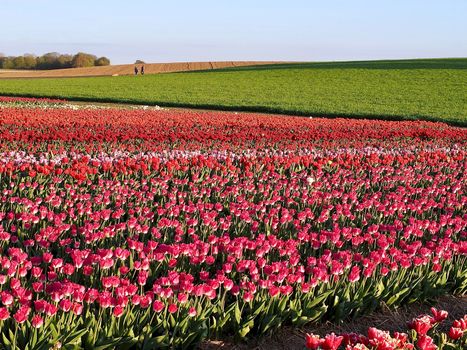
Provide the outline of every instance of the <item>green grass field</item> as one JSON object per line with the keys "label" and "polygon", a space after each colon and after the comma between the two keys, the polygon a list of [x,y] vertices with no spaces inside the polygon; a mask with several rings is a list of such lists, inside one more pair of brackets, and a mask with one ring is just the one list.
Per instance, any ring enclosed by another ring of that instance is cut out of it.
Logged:
{"label": "green grass field", "polygon": [[415,60],[344,62],[302,63],[224,69],[220,70],[138,76],[38,79],[10,79],[0,80],[0,95],[33,96],[61,98],[72,100],[146,104],[154,105],[254,111],[316,116],[338,116],[395,119],[418,119],[444,121],[459,125],[467,126],[467,59],[423,59]]}

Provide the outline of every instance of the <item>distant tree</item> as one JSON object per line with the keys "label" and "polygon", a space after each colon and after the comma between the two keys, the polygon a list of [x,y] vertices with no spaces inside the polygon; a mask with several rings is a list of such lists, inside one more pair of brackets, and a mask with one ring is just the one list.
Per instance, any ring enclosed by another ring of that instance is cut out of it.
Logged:
{"label": "distant tree", "polygon": [[30,54],[26,54],[22,57],[24,57],[24,68],[27,69],[35,69],[37,64],[37,60],[35,55]]}
{"label": "distant tree", "polygon": [[110,64],[110,60],[106,57],[102,57],[98,58],[94,55],[80,52],[74,56],[67,54],[60,54],[56,52],[50,52],[38,57],[32,54],[25,54],[22,56],[6,56],[0,53],[0,69],[36,69],[45,70],[63,68],[79,67],[104,66]]}
{"label": "distant tree", "polygon": [[25,64],[24,57],[22,56],[18,56],[14,58],[13,57],[12,63],[13,61],[13,68],[18,69],[25,69]]}
{"label": "distant tree", "polygon": [[60,66],[58,62],[58,58],[60,54],[56,52],[50,52],[52,53],[47,53],[37,58],[37,63],[36,68],[39,69],[55,69],[60,68]]}
{"label": "distant tree", "polygon": [[76,68],[79,67],[93,67],[97,58],[95,55],[80,52],[73,56],[72,63],[72,67]]}
{"label": "distant tree", "polygon": [[44,61],[43,56],[38,56],[36,59],[36,65],[35,69],[46,69],[44,65]]}
{"label": "distant tree", "polygon": [[68,54],[61,54],[57,59],[58,63],[60,66],[60,68],[71,68],[72,66],[72,64],[73,56]]}
{"label": "distant tree", "polygon": [[4,57],[0,60],[1,64],[1,68],[4,69],[13,69],[14,67],[13,62],[13,58],[11,57]]}
{"label": "distant tree", "polygon": [[96,67],[97,66],[106,66],[110,65],[110,60],[106,57],[99,57],[101,58],[96,59],[94,63]]}
{"label": "distant tree", "polygon": [[0,69],[3,69],[3,65],[6,60],[6,58],[4,54],[2,53],[0,53]]}
{"label": "distant tree", "polygon": [[135,64],[145,64],[145,62],[141,60],[137,60],[136,59]]}

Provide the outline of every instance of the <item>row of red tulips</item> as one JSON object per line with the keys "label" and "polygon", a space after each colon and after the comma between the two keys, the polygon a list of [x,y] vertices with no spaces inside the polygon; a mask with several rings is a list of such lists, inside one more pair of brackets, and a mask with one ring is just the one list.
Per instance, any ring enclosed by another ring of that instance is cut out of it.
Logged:
{"label": "row of red tulips", "polygon": [[60,99],[38,98],[18,97],[0,96],[0,105],[14,104],[21,107],[25,106],[27,107],[36,105],[40,104],[46,106],[53,106],[57,104],[62,104],[67,101]]}
{"label": "row of red tulips", "polygon": [[169,147],[184,150],[202,150],[208,148],[220,150],[239,150],[278,147],[282,150],[300,148],[310,151],[318,147],[325,148],[355,146],[359,148],[366,146],[380,147],[383,140],[407,139],[398,144],[393,142],[392,147],[402,148],[411,144],[408,139],[416,138],[436,147],[449,146],[449,139],[465,144],[467,133],[465,129],[450,127],[443,123],[420,122],[402,122],[316,118],[316,119],[250,114],[242,114],[182,111],[130,110],[107,109],[103,110],[84,109],[74,110],[59,108],[0,108],[0,148],[14,150],[22,149],[46,142],[48,146],[58,141],[70,143],[87,143],[81,148],[89,152],[94,149],[102,149],[112,142],[112,148],[122,150],[128,149],[153,150],[163,151]]}

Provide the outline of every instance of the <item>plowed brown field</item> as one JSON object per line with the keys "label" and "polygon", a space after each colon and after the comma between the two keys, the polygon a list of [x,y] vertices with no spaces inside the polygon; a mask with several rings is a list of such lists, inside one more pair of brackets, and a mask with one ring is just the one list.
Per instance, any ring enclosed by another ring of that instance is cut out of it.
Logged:
{"label": "plowed brown field", "polygon": [[[116,65],[97,67],[60,69],[52,70],[0,70],[0,78],[35,78],[58,77],[73,77],[96,76],[129,75],[134,74],[134,64],[127,64],[123,65]],[[224,61],[220,62],[191,62],[169,63],[158,63],[144,64],[145,74],[152,74],[172,72],[217,69],[222,68],[279,63],[284,63],[282,62],[254,61]],[[137,64],[138,70],[142,64]]]}

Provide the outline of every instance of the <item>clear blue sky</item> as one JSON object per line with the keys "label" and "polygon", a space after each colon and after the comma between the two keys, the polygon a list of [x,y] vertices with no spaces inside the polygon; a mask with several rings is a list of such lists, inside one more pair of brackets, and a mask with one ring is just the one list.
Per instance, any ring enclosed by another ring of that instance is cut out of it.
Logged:
{"label": "clear blue sky", "polygon": [[140,58],[148,62],[228,60],[336,60],[429,57],[467,57],[467,0],[249,0],[168,0],[164,1],[82,0],[75,1],[41,0],[0,0],[1,29],[0,42],[0,52],[9,55],[17,55],[27,53],[43,54],[47,52],[73,53],[83,51],[108,56],[115,63],[131,63]]}

